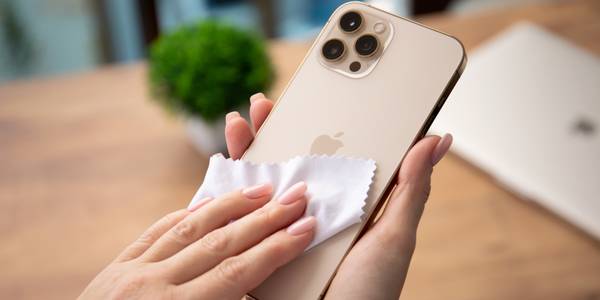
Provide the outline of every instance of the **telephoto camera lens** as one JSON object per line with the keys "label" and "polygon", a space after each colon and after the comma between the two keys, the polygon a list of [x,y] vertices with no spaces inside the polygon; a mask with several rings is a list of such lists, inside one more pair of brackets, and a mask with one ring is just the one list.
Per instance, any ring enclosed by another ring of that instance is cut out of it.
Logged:
{"label": "telephoto camera lens", "polygon": [[327,41],[324,45],[322,49],[322,54],[326,59],[331,60],[336,60],[340,58],[344,53],[345,49],[344,44],[343,42],[337,39],[334,39]]}
{"label": "telephoto camera lens", "polygon": [[340,26],[344,32],[353,32],[359,29],[362,23],[362,18],[360,14],[355,12],[348,12],[341,17],[340,22]]}
{"label": "telephoto camera lens", "polygon": [[359,55],[364,56],[369,56],[371,55],[377,50],[378,46],[378,42],[377,38],[372,35],[363,35],[356,41],[355,45],[355,49]]}

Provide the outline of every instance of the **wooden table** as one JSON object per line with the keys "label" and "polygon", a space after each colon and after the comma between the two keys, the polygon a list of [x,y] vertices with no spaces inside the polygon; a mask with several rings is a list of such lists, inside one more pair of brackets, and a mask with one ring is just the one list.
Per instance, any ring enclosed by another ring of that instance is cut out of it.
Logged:
{"label": "wooden table", "polygon": [[[0,85],[0,267],[0,299],[66,299],[75,297],[93,276],[155,219],[186,204],[201,181],[207,165],[207,158],[195,152],[189,143],[180,120],[168,115],[148,100],[144,63],[106,68],[83,74]],[[513,196],[476,169],[453,155],[436,167],[431,197],[420,229],[417,248],[402,298],[408,299],[600,299],[600,245],[571,226],[542,209]],[[525,19],[533,21],[600,55],[600,1],[577,1],[517,8],[463,16],[442,15],[423,18],[422,22],[460,37],[469,50],[515,21]],[[307,46],[303,44],[274,43],[271,50],[281,78],[271,94],[277,96],[302,58]]]}

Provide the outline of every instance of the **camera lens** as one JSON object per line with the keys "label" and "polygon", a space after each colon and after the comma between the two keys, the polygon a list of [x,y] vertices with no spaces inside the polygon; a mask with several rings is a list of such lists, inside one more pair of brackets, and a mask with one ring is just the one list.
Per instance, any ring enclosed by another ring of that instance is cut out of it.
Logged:
{"label": "camera lens", "polygon": [[348,12],[341,17],[340,22],[340,26],[344,31],[349,32],[353,32],[357,30],[361,26],[362,22],[362,18],[360,14],[355,12]]}
{"label": "camera lens", "polygon": [[378,46],[378,42],[377,38],[372,35],[364,35],[359,38],[358,39],[355,44],[355,49],[359,55],[364,56],[369,56],[371,55],[377,50]]}
{"label": "camera lens", "polygon": [[327,41],[324,45],[322,49],[322,54],[326,59],[331,60],[335,60],[339,58],[343,55],[344,51],[344,46],[343,42],[337,39],[334,39]]}

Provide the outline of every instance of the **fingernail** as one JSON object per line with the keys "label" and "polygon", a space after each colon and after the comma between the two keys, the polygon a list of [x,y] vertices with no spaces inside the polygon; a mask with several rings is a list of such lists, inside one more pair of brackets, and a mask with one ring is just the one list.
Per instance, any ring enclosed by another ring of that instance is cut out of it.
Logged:
{"label": "fingernail", "polygon": [[307,189],[307,186],[305,182],[301,181],[293,185],[280,195],[279,199],[278,200],[279,203],[285,205],[290,204],[300,199],[305,193]]}
{"label": "fingernail", "polygon": [[441,160],[448,151],[452,143],[453,138],[451,134],[445,134],[438,142],[432,154],[432,164],[435,165]]}
{"label": "fingernail", "polygon": [[246,197],[250,199],[255,199],[263,197],[271,194],[272,192],[272,185],[269,183],[262,183],[264,184],[260,184],[253,186],[245,188],[242,190],[242,194]]}
{"label": "fingernail", "polygon": [[195,211],[206,204],[207,203],[213,200],[215,198],[208,196],[210,197],[206,197],[199,200],[187,209],[191,212]]}
{"label": "fingernail", "polygon": [[240,117],[240,116],[239,112],[235,111],[234,111],[227,113],[225,118],[227,122],[228,121],[229,121],[234,118],[239,117]]}
{"label": "fingernail", "polygon": [[310,231],[313,230],[316,225],[316,221],[315,217],[311,216],[309,216],[301,219],[297,221],[288,227],[286,231],[290,234],[296,236],[296,235],[300,235]]}
{"label": "fingernail", "polygon": [[264,94],[259,92],[255,94],[250,97],[250,103],[252,103],[257,100],[259,99],[263,99],[266,98]]}

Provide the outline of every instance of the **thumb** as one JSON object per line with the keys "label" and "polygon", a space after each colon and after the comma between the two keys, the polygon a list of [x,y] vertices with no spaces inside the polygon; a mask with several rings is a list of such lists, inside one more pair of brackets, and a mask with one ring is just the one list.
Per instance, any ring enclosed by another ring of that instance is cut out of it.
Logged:
{"label": "thumb", "polygon": [[328,293],[330,299],[398,299],[404,282],[415,244],[416,229],[429,193],[430,181],[433,166],[447,151],[452,140],[451,136],[447,135],[442,138],[435,136],[427,137],[418,142],[407,154],[400,169],[397,181],[397,185],[382,216],[375,224],[356,244],[345,259],[333,281]]}
{"label": "thumb", "polygon": [[396,240],[405,240],[409,237],[413,239],[431,188],[431,176],[434,165],[443,157],[450,147],[452,140],[452,136],[447,134],[442,138],[435,136],[429,136],[419,141],[407,154],[403,162],[398,175],[397,185],[391,196],[388,204],[381,218],[374,228],[375,231],[383,230],[387,236]]}

